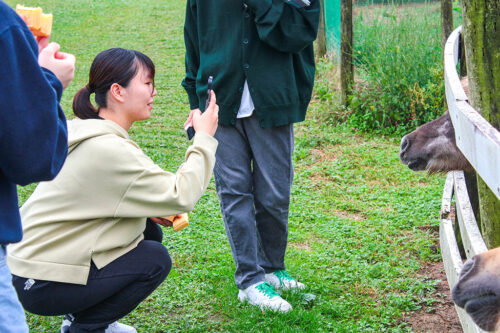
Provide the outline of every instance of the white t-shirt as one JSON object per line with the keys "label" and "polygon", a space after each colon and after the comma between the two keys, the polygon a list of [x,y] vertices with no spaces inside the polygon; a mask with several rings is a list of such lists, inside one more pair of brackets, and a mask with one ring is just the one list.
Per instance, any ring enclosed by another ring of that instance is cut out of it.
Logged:
{"label": "white t-shirt", "polygon": [[253,112],[254,108],[253,100],[252,99],[249,90],[247,80],[245,80],[243,93],[242,95],[240,107],[238,111],[237,118],[242,118],[251,116]]}

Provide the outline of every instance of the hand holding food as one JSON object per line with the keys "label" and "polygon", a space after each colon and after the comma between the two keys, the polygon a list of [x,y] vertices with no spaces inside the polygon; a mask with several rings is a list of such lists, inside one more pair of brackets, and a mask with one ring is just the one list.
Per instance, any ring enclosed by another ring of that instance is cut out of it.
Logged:
{"label": "hand holding food", "polygon": [[176,231],[176,232],[186,227],[189,223],[188,214],[186,213],[182,214],[180,214],[178,215],[165,217],[165,219],[166,219],[172,222],[174,231]]}
{"label": "hand holding food", "polygon": [[188,221],[188,215],[189,214],[185,213],[184,214],[180,214],[166,217],[150,217],[150,218],[153,222],[157,223],[166,227],[168,227],[172,226],[174,230],[174,231],[178,231],[184,228],[189,224]]}

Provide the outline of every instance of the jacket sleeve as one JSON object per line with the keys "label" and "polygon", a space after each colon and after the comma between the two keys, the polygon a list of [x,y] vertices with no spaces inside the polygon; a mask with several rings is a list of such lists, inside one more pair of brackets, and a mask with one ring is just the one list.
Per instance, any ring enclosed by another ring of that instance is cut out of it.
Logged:
{"label": "jacket sleeve", "polygon": [[164,171],[145,155],[138,156],[142,170],[130,183],[122,197],[115,212],[114,217],[155,217],[168,216],[191,211],[196,203],[206,190],[212,175],[215,159],[215,152],[218,144],[216,139],[202,132],[195,134],[193,143],[186,152],[185,161],[175,173]]}
{"label": "jacket sleeve", "polygon": [[296,53],[300,51],[315,40],[318,32],[320,13],[320,0],[311,0],[311,5],[300,9],[285,3],[285,0],[245,0],[246,5],[252,10],[255,15],[255,22],[260,39],[267,44],[281,52]]}
{"label": "jacket sleeve", "polygon": [[38,64],[38,49],[33,38],[29,35],[19,26],[10,26],[0,33],[0,119],[2,119],[0,127],[0,170],[7,180],[15,184],[24,185],[34,182],[53,179],[62,167],[67,154],[67,128],[65,116],[59,104],[63,89],[62,85],[52,72],[41,68]]}
{"label": "jacket sleeve", "polygon": [[190,105],[191,109],[195,109],[199,107],[199,101],[196,92],[196,79],[200,63],[197,24],[197,11],[195,1],[187,0],[184,30],[184,38],[186,51],[185,56],[185,60],[186,76],[182,83],[182,85],[185,89],[188,95]]}

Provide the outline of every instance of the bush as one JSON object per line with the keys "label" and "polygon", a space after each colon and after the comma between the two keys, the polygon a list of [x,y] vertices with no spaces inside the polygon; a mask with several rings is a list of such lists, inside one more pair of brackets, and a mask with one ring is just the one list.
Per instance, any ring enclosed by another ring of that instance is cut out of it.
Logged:
{"label": "bush", "polygon": [[[403,134],[416,127],[435,118],[443,113],[444,90],[439,6],[419,5],[417,10],[414,6],[403,7],[380,7],[376,9],[364,7],[355,21],[355,31],[354,60],[356,64],[357,74],[349,106],[350,116],[349,120],[350,125],[362,131],[389,134]],[[368,12],[370,17],[363,16],[363,12]]]}

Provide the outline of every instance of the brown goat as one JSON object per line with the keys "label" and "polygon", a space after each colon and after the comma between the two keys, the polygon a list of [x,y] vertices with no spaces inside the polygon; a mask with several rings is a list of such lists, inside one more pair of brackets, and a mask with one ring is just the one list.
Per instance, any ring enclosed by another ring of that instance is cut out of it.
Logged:
{"label": "brown goat", "polygon": [[452,293],[453,300],[459,306],[465,309],[467,313],[471,316],[475,323],[484,330],[500,332],[500,248],[496,248],[491,250],[477,255],[468,260],[465,264],[460,274],[460,279],[454,287]]}
{"label": "brown goat", "polygon": [[455,131],[448,111],[443,116],[421,126],[409,134],[403,137],[401,143],[400,160],[413,171],[419,171],[426,170],[430,173],[445,172],[456,170],[465,170],[469,171],[473,169],[470,164],[458,148],[455,139]]}
{"label": "brown goat", "polygon": [[[449,113],[448,111],[444,115],[428,123],[422,125],[412,132],[403,137],[401,143],[400,158],[403,164],[407,165],[411,170],[416,171],[426,170],[430,173],[443,172],[458,170],[472,171],[472,167],[465,157],[457,147],[455,139],[455,133]],[[461,83],[468,96],[468,83],[467,78],[463,78]]]}
{"label": "brown goat", "polygon": [[[476,324],[484,330],[500,332],[500,247],[477,255],[467,261],[461,271],[459,280],[453,289],[452,296],[455,303],[466,310]],[[447,111],[443,116],[421,126],[414,131],[402,138],[400,156],[401,161],[413,171],[421,171],[426,170],[430,173],[445,172],[457,170],[472,171],[472,167],[456,145],[454,128],[449,114]],[[468,97],[468,83],[467,78],[463,78],[461,83]],[[478,203],[473,203],[473,211],[475,207]]]}

